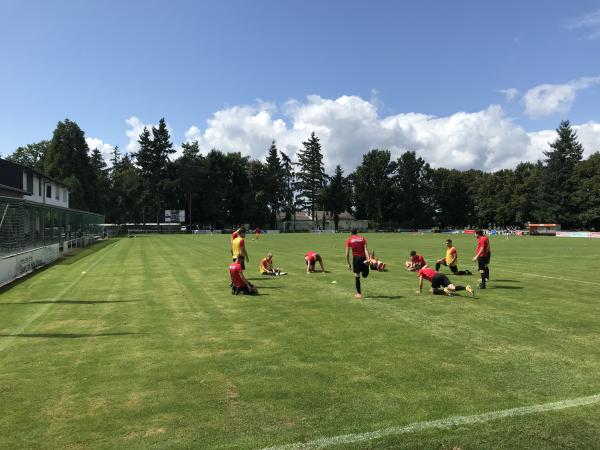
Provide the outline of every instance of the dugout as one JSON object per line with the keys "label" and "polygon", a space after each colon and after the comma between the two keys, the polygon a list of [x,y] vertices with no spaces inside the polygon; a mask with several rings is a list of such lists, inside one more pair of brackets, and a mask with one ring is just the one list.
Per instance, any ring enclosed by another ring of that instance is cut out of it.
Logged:
{"label": "dugout", "polygon": [[531,224],[531,222],[528,226],[529,234],[531,235],[546,236],[556,236],[557,231],[561,231],[561,227],[560,224]]}

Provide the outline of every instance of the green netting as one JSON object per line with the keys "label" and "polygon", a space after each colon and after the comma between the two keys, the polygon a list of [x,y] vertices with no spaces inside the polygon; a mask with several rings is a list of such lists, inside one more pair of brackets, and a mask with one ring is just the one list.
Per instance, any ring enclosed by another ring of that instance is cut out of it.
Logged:
{"label": "green netting", "polygon": [[71,240],[86,237],[92,237],[101,235],[103,231],[104,215],[34,203],[24,200],[5,197],[0,197],[0,254],[6,255],[30,249],[58,243],[62,245]]}

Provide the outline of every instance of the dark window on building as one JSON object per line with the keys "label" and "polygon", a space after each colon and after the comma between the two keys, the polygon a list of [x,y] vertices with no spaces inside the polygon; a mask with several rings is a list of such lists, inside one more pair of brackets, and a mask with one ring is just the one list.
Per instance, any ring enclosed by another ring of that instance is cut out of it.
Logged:
{"label": "dark window on building", "polygon": [[48,184],[46,186],[46,197],[48,198],[52,198],[52,193],[51,186],[52,185]]}
{"label": "dark window on building", "polygon": [[26,175],[26,183],[27,185],[26,190],[31,193],[33,193],[33,175],[31,172],[27,172]]}
{"label": "dark window on building", "polygon": [[38,177],[38,194],[41,198],[42,196],[42,178],[40,177]]}

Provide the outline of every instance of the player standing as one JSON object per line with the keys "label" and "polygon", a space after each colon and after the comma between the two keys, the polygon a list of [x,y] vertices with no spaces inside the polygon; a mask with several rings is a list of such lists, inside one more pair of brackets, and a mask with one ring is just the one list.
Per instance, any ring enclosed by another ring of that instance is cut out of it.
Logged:
{"label": "player standing", "polygon": [[261,229],[257,226],[256,225],[255,232],[255,239],[258,240],[259,240],[259,238],[261,234]]}
{"label": "player standing", "polygon": [[[358,234],[358,230],[354,227],[351,231],[351,236],[346,241],[346,257],[348,268],[354,272],[356,291],[355,297],[358,299],[362,298],[360,276],[364,278],[368,277],[369,273],[369,264],[370,256],[368,251],[366,239]],[[349,258],[350,248],[352,249],[353,261],[351,266]]]}
{"label": "player standing", "polygon": [[248,261],[249,263],[249,259],[245,245],[245,239],[246,231],[243,227],[238,230],[238,236],[232,242],[232,252],[233,262],[237,261],[241,265],[244,270],[245,268],[245,262]]}
{"label": "player standing", "polygon": [[471,272],[467,270],[463,271],[459,271],[457,267],[457,259],[458,261],[457,251],[453,244],[451,239],[446,239],[446,254],[445,258],[440,259],[436,261],[436,266],[435,270],[439,271],[441,265],[448,266],[454,275],[471,275]]}
{"label": "player standing", "polygon": [[490,260],[491,255],[489,239],[487,236],[485,236],[482,230],[477,230],[476,233],[477,239],[477,243],[476,254],[472,261],[477,261],[478,265],[478,269],[480,273],[481,279],[478,286],[482,289],[486,289],[486,284],[489,280],[489,269],[488,265]]}
{"label": "player standing", "polygon": [[447,296],[452,296],[455,291],[465,290],[474,296],[474,289],[469,285],[465,286],[455,285],[451,283],[447,276],[428,267],[424,267],[418,271],[419,281],[419,289],[416,294],[422,293],[423,279],[425,279],[431,283],[431,288],[430,292],[433,294],[444,292]]}

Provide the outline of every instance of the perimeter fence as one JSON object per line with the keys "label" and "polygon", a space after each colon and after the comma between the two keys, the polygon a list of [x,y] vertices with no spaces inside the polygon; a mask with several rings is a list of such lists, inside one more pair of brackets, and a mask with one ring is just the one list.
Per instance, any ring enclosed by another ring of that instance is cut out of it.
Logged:
{"label": "perimeter fence", "polygon": [[102,235],[103,229],[104,216],[99,214],[35,203],[25,200],[6,197],[0,197],[0,285],[5,284],[39,267],[58,259],[61,255],[70,253],[76,248],[85,247]]}

